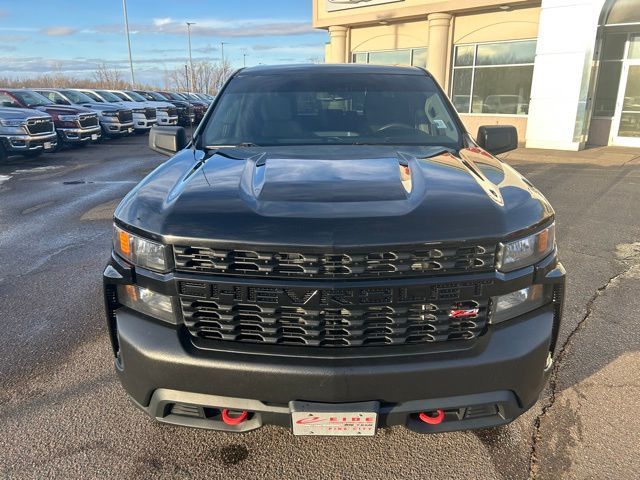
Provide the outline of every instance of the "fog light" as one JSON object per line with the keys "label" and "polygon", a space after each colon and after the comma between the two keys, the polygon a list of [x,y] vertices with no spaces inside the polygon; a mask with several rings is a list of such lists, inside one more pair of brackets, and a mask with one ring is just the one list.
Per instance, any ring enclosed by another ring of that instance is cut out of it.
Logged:
{"label": "fog light", "polygon": [[500,296],[493,297],[492,302],[493,305],[490,323],[496,324],[523,314],[533,310],[547,303],[551,302],[551,289],[541,284],[538,284]]}
{"label": "fog light", "polygon": [[118,285],[117,294],[119,303],[136,311],[164,321],[172,324],[176,324],[176,317],[174,311],[173,301],[171,297],[153,291],[149,289],[140,287],[135,285]]}

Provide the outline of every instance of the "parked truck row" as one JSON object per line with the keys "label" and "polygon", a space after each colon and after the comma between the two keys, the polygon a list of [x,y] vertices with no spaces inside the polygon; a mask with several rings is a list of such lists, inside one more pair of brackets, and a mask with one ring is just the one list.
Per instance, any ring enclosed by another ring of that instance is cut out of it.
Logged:
{"label": "parked truck row", "polygon": [[14,89],[0,87],[0,161],[11,155],[21,155],[27,157],[36,157],[45,152],[56,152],[65,146],[80,147],[106,139],[135,134],[146,134],[155,125],[170,126],[174,125],[187,126],[200,122],[214,97],[205,94],[162,91],[53,88]]}

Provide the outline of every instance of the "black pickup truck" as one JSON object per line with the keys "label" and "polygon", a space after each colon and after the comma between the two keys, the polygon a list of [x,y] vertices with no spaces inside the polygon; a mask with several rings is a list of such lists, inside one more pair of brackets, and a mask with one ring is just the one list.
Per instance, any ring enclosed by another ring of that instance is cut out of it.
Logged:
{"label": "black pickup truck", "polygon": [[562,313],[565,272],[557,257],[554,211],[542,194],[515,170],[493,156],[517,147],[517,133],[512,126],[480,127],[476,141],[466,131],[450,102],[429,73],[422,69],[360,65],[249,67],[233,74],[189,142],[182,127],[153,128],[149,141],[152,149],[174,156],[155,170],[127,195],[115,212],[113,254],[103,274],[108,324],[118,376],[136,405],[161,422],[241,433],[268,424],[286,425],[297,435],[373,435],[378,427],[398,425],[423,433],[496,426],[512,421],[535,403],[550,372]]}

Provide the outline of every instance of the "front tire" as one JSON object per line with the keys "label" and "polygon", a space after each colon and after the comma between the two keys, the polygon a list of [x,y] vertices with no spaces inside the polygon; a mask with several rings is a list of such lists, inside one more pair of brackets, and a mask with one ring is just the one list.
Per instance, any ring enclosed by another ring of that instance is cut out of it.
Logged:
{"label": "front tire", "polygon": [[2,141],[0,141],[0,162],[4,162],[8,157],[5,147]]}

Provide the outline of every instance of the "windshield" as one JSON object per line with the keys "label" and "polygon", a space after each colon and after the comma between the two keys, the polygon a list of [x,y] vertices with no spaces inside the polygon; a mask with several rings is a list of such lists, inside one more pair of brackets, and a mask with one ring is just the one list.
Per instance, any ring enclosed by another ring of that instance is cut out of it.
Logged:
{"label": "windshield", "polygon": [[71,90],[63,90],[59,91],[68,98],[71,102],[75,104],[91,103],[94,101],[89,96],[83,93]]}
{"label": "windshield", "polygon": [[38,93],[30,91],[25,90],[21,91],[16,91],[12,93],[21,102],[26,106],[30,108],[33,107],[50,105],[54,104],[49,99]]}
{"label": "windshield", "polygon": [[172,92],[166,92],[166,96],[167,94],[171,99],[179,101],[184,101],[185,99],[176,93]]}
{"label": "windshield", "polygon": [[286,145],[346,144],[438,146],[458,148],[461,141],[461,133],[451,111],[432,79],[425,75],[338,73],[320,73],[314,72],[289,75],[241,75],[230,82],[221,97],[203,133],[205,146],[253,144],[263,146]]}
{"label": "windshield", "polygon": [[88,91],[84,91],[86,92],[82,92],[94,101],[100,103],[104,103],[105,101],[96,94],[94,92]]}
{"label": "windshield", "polygon": [[98,90],[96,91],[105,101],[110,102],[120,102],[124,99],[122,99],[110,92],[102,90]]}
{"label": "windshield", "polygon": [[140,102],[146,102],[146,99],[141,95],[135,92],[131,91],[125,91],[125,92],[133,101]]}
{"label": "windshield", "polygon": [[114,92],[109,92],[119,98],[122,101],[130,101],[130,100],[127,96],[127,95],[121,92],[116,91]]}
{"label": "windshield", "polygon": [[158,94],[154,92],[142,91],[137,91],[139,92],[135,92],[146,100],[151,101],[165,101],[165,103],[167,99],[161,95]]}

